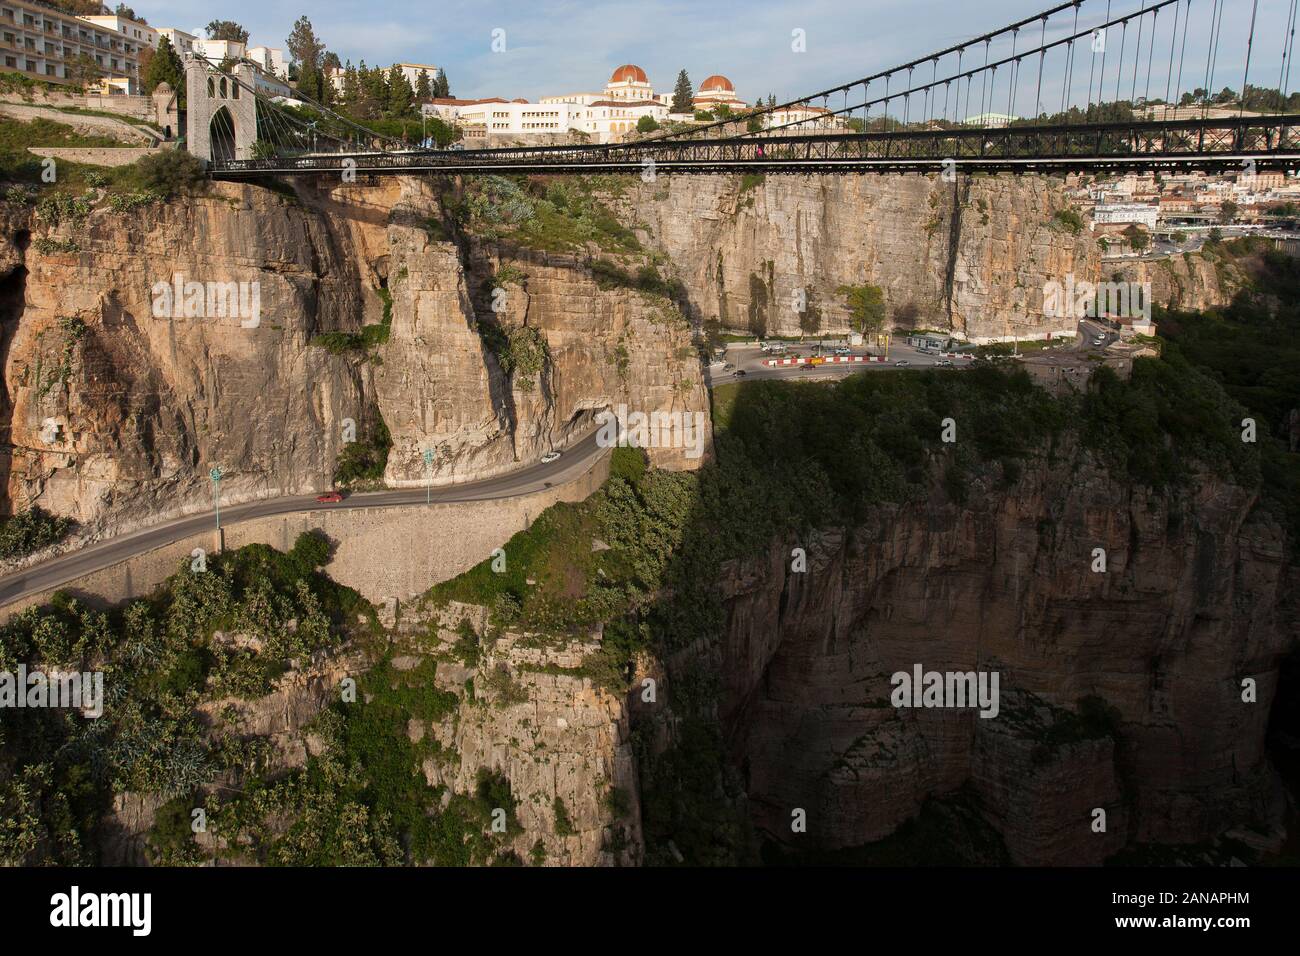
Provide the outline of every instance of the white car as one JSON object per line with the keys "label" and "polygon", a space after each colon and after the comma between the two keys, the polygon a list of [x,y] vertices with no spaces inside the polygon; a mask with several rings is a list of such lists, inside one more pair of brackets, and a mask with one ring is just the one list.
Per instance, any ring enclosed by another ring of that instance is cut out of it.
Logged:
{"label": "white car", "polygon": [[834,355],[847,355],[851,354],[851,349],[847,347],[838,347],[834,349]]}
{"label": "white car", "polygon": [[540,461],[544,464],[548,464],[558,460],[561,456],[559,452],[554,451],[550,451],[542,455]]}
{"label": "white car", "polygon": [[910,364],[908,360],[902,359],[904,360],[895,360],[893,364],[897,366],[905,366]]}

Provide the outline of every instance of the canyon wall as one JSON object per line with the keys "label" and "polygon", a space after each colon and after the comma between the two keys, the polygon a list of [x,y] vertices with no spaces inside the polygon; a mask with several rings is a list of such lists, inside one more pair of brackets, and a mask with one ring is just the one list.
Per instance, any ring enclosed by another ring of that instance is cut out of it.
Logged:
{"label": "canyon wall", "polygon": [[[703,381],[687,325],[631,290],[601,290],[578,261],[529,264],[502,326],[530,326],[542,343],[541,371],[531,376],[507,373],[479,331],[484,310],[480,288],[489,276],[474,273],[441,219],[437,196],[425,180],[389,179],[376,186],[299,183],[294,190],[214,183],[201,195],[126,209],[98,200],[91,211],[51,223],[30,206],[6,202],[0,210],[0,350],[4,387],[0,399],[0,506],[9,513],[34,504],[78,520],[84,537],[116,533],[208,506],[210,467],[223,468],[223,498],[232,502],[328,489],[351,421],[364,441],[382,419],[393,439],[385,477],[390,485],[459,482],[512,470],[590,429],[592,413],[618,401],[646,410],[708,411]],[[257,283],[260,316],[216,315],[201,296],[196,314],[155,313],[156,283]],[[325,347],[317,336],[388,324],[378,340]],[[679,454],[662,464],[694,466]],[[424,465],[424,451],[435,452],[431,470]]]}
{"label": "canyon wall", "polygon": [[[1047,281],[1065,282],[1066,275],[1095,281],[1100,271],[1099,249],[1086,231],[1076,234],[1054,216],[1069,207],[1061,181],[1044,177],[961,176],[949,184],[937,176],[661,176],[653,183],[637,183],[622,205],[625,219],[643,228],[679,271],[699,320],[719,319],[727,329],[766,329],[767,334],[798,335],[802,328],[841,335],[850,327],[841,287],[869,283],[882,287],[888,311],[886,326],[948,330],[976,341],[1013,334],[1027,339],[1066,329],[1062,319],[1044,316],[1042,290]],[[805,291],[809,310],[802,315],[793,306],[796,289]]]}
{"label": "canyon wall", "polygon": [[1236,293],[1248,283],[1248,279],[1236,265],[1219,257],[1199,252],[1172,256],[1153,261],[1129,260],[1104,265],[1104,278],[1118,277],[1120,281],[1150,284],[1152,302],[1169,309],[1187,311],[1203,311],[1226,306]]}
{"label": "canyon wall", "polygon": [[[963,508],[948,503],[937,489],[917,505],[882,508],[866,526],[826,531],[813,540],[779,542],[760,560],[734,563],[723,582],[728,620],[720,650],[721,720],[735,766],[743,768],[751,815],[760,832],[799,850],[851,847],[880,839],[917,814],[927,797],[971,791],[1019,864],[1099,864],[1127,844],[1209,841],[1233,821],[1247,821],[1279,838],[1284,798],[1263,746],[1281,655],[1297,646],[1296,570],[1284,560],[1284,534],[1245,491],[1207,476],[1184,498],[1172,499],[1120,484],[1069,451],[1052,462],[1040,461],[1012,488],[986,488]],[[919,664],[927,671],[996,671],[1000,674],[1001,712],[985,719],[972,708],[895,709],[890,676]],[[1087,698],[1098,698],[1116,711],[1088,730],[1075,718]],[[790,554],[796,545],[808,549],[808,572],[791,573]],[[792,809],[808,812],[807,837],[790,834]],[[1093,813],[1098,807],[1108,814],[1105,833],[1093,832]],[[1243,702],[1243,679],[1256,682],[1256,702]],[[1095,572],[1096,548],[1105,548],[1106,571]]]}

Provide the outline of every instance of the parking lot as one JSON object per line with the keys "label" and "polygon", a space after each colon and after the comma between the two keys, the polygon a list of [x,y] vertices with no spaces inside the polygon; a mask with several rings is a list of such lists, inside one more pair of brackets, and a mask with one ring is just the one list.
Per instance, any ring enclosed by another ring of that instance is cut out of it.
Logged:
{"label": "parking lot", "polygon": [[773,367],[762,364],[770,358],[814,358],[814,345],[822,344],[824,356],[832,356],[837,348],[845,355],[884,358],[882,349],[848,348],[843,339],[827,339],[820,342],[798,343],[785,343],[786,349],[781,353],[768,353],[754,343],[730,343],[724,360],[708,367],[706,382],[709,386],[754,378],[792,378],[800,380],[838,378],[855,373],[915,368],[951,367],[959,368],[968,366],[972,360],[968,357],[953,358],[919,350],[897,342],[891,344],[888,350],[888,361],[871,361],[816,364],[795,364]]}

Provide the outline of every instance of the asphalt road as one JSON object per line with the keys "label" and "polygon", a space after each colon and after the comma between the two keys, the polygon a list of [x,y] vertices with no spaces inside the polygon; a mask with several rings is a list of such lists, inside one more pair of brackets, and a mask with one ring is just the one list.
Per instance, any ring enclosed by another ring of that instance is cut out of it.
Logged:
{"label": "asphalt road", "polygon": [[[350,495],[338,503],[318,503],[313,495],[266,499],[221,508],[222,527],[255,518],[302,512],[375,507],[419,506],[426,502],[447,503],[500,499],[533,493],[577,477],[608,450],[597,446],[595,430],[564,452],[557,461],[547,464],[537,463],[502,476],[462,484],[446,485],[427,491],[422,487]],[[0,578],[0,606],[57,587],[140,554],[215,528],[215,516],[208,510],[164,521],[142,530],[96,542]],[[800,366],[766,367],[761,360],[771,357],[757,346],[732,345],[726,359],[747,373],[740,378],[716,365],[707,371],[708,385],[765,378],[832,379],[852,374],[908,367],[934,367],[943,359],[897,343],[890,346],[890,363],[832,364],[805,369]],[[790,348],[790,352],[811,355],[811,345]],[[970,359],[952,359],[954,367],[966,367]]]}
{"label": "asphalt road", "polygon": [[[510,498],[540,491],[579,476],[609,450],[596,445],[597,429],[563,452],[558,460],[547,464],[537,463],[501,476],[460,484],[354,494],[337,503],[318,503],[313,495],[267,499],[221,508],[222,527],[255,518],[301,512],[362,508],[425,505],[426,499],[435,504]],[[211,510],[168,520],[140,531],[98,542],[0,578],[0,606],[67,583],[86,574],[101,570],[131,557],[215,528],[215,519]]]}

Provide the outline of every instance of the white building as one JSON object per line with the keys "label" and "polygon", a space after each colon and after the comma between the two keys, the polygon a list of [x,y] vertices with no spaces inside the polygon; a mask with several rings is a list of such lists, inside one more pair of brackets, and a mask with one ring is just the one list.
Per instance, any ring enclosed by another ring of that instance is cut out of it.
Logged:
{"label": "white building", "polygon": [[183,58],[186,53],[193,52],[195,42],[200,38],[196,35],[173,27],[159,27],[156,32],[159,38],[166,37],[177,54]]}
{"label": "white building", "polygon": [[1093,211],[1093,221],[1097,224],[1123,224],[1134,223],[1146,226],[1149,230],[1155,228],[1159,210],[1158,205],[1142,203],[1111,203],[1109,204],[1098,204]]}
{"label": "white building", "polygon": [[121,16],[115,15],[99,15],[79,16],[78,19],[91,23],[106,29],[116,31],[137,45],[157,47],[158,31],[146,24]]}
{"label": "white building", "polygon": [[809,105],[797,105],[778,109],[764,115],[764,120],[768,128],[787,128],[782,131],[794,133],[816,129],[841,128],[845,125],[842,120],[832,115],[830,109]]}
{"label": "white building", "polygon": [[247,48],[246,57],[254,62],[263,72],[284,80],[288,79],[288,66],[282,49],[259,45]]}
{"label": "white building", "polygon": [[436,80],[441,72],[438,66],[430,64],[406,63],[393,64],[398,67],[411,86],[412,90],[416,89],[418,85],[419,75],[422,71],[427,74],[430,85]]}
{"label": "white building", "polygon": [[[106,93],[135,93],[139,76],[139,55],[147,43],[143,35],[148,29],[144,24],[118,17],[80,17],[38,0],[4,0],[0,7],[0,70],[26,74],[30,77],[58,84],[73,83],[82,77],[81,63],[88,59],[99,72],[98,89]],[[137,27],[143,36],[134,36]]]}
{"label": "white building", "polygon": [[647,116],[660,123],[668,118],[671,95],[655,93],[643,69],[633,64],[624,64],[614,71],[604,89],[598,92],[582,92],[540,98],[541,105],[570,107],[570,128],[583,133],[601,143],[617,140],[626,134],[635,131],[641,119]]}
{"label": "white building", "polygon": [[501,98],[474,100],[441,98],[422,105],[423,112],[464,129],[467,141],[564,141],[575,131],[597,142],[609,142],[635,129],[641,115],[651,115],[658,119],[666,118],[668,108],[662,104],[614,100],[599,100],[592,102],[572,102],[562,98],[547,98],[536,104],[523,100],[508,101]]}

